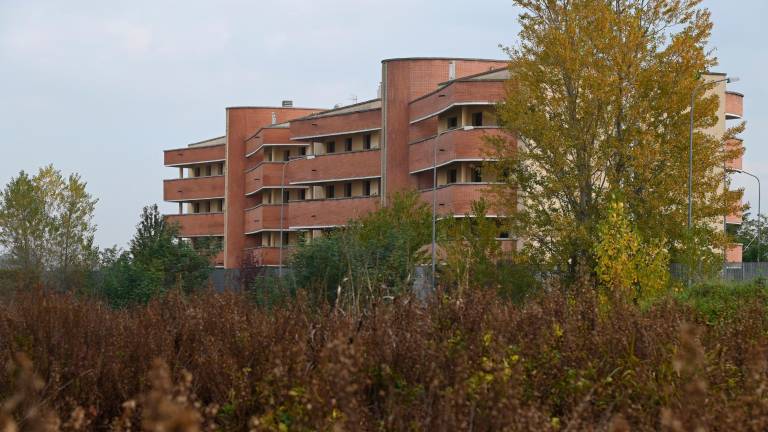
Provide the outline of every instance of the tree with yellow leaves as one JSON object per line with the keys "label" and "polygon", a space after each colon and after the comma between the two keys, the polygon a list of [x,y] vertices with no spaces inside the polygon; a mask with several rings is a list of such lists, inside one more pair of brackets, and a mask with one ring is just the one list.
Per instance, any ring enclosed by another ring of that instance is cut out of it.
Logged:
{"label": "tree with yellow leaves", "polygon": [[[595,249],[600,222],[608,211],[611,193],[620,192],[626,210],[641,238],[653,243],[665,238],[673,258],[679,259],[686,253],[686,244],[704,245],[696,253],[713,253],[727,240],[714,221],[738,207],[741,191],[732,192],[723,187],[723,163],[739,154],[722,143],[743,129],[743,125],[717,138],[703,132],[696,133],[693,186],[695,238],[692,242],[686,226],[687,202],[689,106],[692,90],[703,81],[701,73],[714,67],[717,61],[706,48],[712,27],[708,10],[700,8],[700,0],[512,0],[525,11],[520,17],[520,44],[507,49],[511,59],[506,99],[498,108],[502,126],[516,137],[516,146],[499,139],[490,142],[502,184],[495,192],[510,209],[513,235],[528,239],[528,250],[532,256],[575,274],[578,267],[596,268]],[[708,85],[696,95],[695,128],[701,132],[716,124],[718,97],[707,93]]]}

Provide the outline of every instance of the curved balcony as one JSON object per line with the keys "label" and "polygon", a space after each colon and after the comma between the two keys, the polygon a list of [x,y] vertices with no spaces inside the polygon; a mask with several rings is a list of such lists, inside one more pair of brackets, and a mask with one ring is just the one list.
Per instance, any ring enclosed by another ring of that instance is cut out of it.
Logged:
{"label": "curved balcony", "polygon": [[[282,180],[284,162],[266,162],[259,165],[252,170],[245,172],[245,195],[251,195],[259,191],[265,187],[278,187],[282,185]],[[286,184],[288,184],[288,168],[286,168]]]}
{"label": "curved balcony", "polygon": [[223,162],[225,159],[225,144],[218,145],[183,148],[164,151],[164,162],[165,166],[183,166],[211,162]]}
{"label": "curved balcony", "polygon": [[744,95],[740,93],[728,91],[726,92],[725,111],[727,120],[738,119],[743,118],[743,103]]}
{"label": "curved balcony", "polygon": [[166,222],[178,225],[180,237],[193,237],[216,236],[224,236],[224,213],[201,213],[199,214],[165,215]]}
{"label": "curved balcony", "polygon": [[297,229],[331,227],[342,226],[353,220],[379,209],[380,197],[356,197],[351,198],[320,200],[297,201],[289,203],[289,225],[291,229]]}
{"label": "curved balcony", "polygon": [[[280,248],[276,247],[257,247],[253,248],[245,248],[245,259],[253,265],[258,266],[274,266],[279,265],[279,260]],[[283,251],[283,260],[286,262],[291,249],[286,247]]]}
{"label": "curved balcony", "polygon": [[376,149],[363,151],[318,155],[311,159],[299,159],[289,162],[287,177],[289,184],[317,183],[350,179],[376,177],[380,176],[381,168],[380,151]]}
{"label": "curved balcony", "polygon": [[207,177],[193,177],[181,179],[174,179],[164,180],[163,188],[164,190],[164,200],[173,202],[188,201],[207,199],[223,198],[225,194],[225,176],[211,176]]}
{"label": "curved balcony", "polygon": [[741,225],[743,221],[743,217],[740,211],[737,213],[731,214],[726,217],[726,223],[730,225]]}
{"label": "curved balcony", "polygon": [[[442,216],[448,215],[461,216],[471,214],[472,208],[472,203],[479,200],[484,197],[487,199],[490,198],[489,189],[492,185],[480,183],[464,183],[460,184],[454,184],[438,187],[437,191],[437,213]],[[432,189],[421,191],[421,198],[431,205],[433,192]],[[490,216],[497,216],[502,212],[497,209],[490,208],[487,213]]]}
{"label": "curved balcony", "polygon": [[437,160],[437,167],[457,160],[479,160],[487,158],[488,147],[485,141],[485,137],[502,135],[499,128],[466,128],[449,131],[438,136],[412,144],[409,149],[409,171],[413,173],[433,168],[434,158],[434,145],[438,145]]}
{"label": "curved balcony", "polygon": [[359,132],[376,130],[381,128],[381,108],[377,107],[360,111],[351,112],[347,112],[339,114],[329,114],[318,117],[312,117],[291,121],[290,128],[293,140],[310,140],[315,138],[349,134]]}
{"label": "curved balcony", "polygon": [[441,89],[414,101],[410,105],[410,122],[415,123],[439,114],[454,105],[470,104],[475,103],[495,103],[504,99],[505,95],[505,87],[503,81],[457,81]]}
{"label": "curved balcony", "polygon": [[[245,221],[244,228],[246,234],[250,233],[254,233],[265,230],[276,230],[280,229],[280,204],[263,205],[265,204],[245,210]],[[285,205],[283,219],[284,223],[284,227],[287,227],[287,218],[289,205]]]}

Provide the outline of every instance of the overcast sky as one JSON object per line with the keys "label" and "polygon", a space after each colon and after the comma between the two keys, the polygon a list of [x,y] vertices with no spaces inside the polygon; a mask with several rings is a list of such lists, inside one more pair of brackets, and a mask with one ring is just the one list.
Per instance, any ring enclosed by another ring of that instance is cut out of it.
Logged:
{"label": "overcast sky", "polygon": [[[162,150],[225,134],[224,107],[240,105],[273,105],[292,98],[298,106],[331,106],[375,97],[383,58],[411,56],[440,56],[504,58],[498,44],[513,44],[517,35],[516,11],[509,0],[460,1],[452,0],[250,0],[184,1],[0,0],[0,185],[22,170],[33,171],[50,162],[66,173],[79,172],[89,183],[89,191],[99,199],[96,216],[100,246],[124,245],[132,235],[142,205],[162,202],[162,179],[175,177],[178,171],[163,167]],[[745,93],[746,145],[745,168],[768,180],[768,131],[762,120],[767,116],[768,81],[762,76],[768,66],[767,30],[768,3],[764,0],[704,0],[713,11],[715,26],[712,42],[721,63],[719,70],[743,78],[729,88]],[[746,179],[736,181],[747,188],[747,199],[756,203],[756,187]],[[174,211],[176,206],[162,205],[165,210]]]}

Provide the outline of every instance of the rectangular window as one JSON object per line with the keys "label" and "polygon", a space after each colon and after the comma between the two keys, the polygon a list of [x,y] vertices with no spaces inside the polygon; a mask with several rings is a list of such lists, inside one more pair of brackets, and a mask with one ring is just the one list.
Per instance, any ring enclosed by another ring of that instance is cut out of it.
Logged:
{"label": "rectangular window", "polygon": [[371,194],[371,182],[370,180],[366,180],[365,182],[364,180],[363,195],[366,196],[370,196]]}
{"label": "rectangular window", "polygon": [[479,127],[483,126],[483,113],[481,112],[477,112],[472,114],[472,125],[475,127]]}
{"label": "rectangular window", "polygon": [[283,245],[287,245],[290,244],[289,232],[285,231],[284,231],[280,234],[282,234],[282,241]]}
{"label": "rectangular window", "polygon": [[330,141],[326,143],[326,153],[335,153],[335,141]]}
{"label": "rectangular window", "polygon": [[458,173],[457,169],[453,168],[455,169],[449,169],[447,175],[447,183],[450,184],[457,183]]}
{"label": "rectangular window", "polygon": [[447,128],[450,129],[454,129],[458,127],[458,118],[454,116],[455,117],[451,117],[447,118]]}
{"label": "rectangular window", "polygon": [[326,187],[326,198],[330,199],[335,198],[335,187],[334,185],[330,185]]}
{"label": "rectangular window", "polygon": [[345,151],[347,152],[351,152],[352,150],[353,141],[352,138],[347,138],[345,141]]}
{"label": "rectangular window", "polygon": [[289,201],[290,199],[290,192],[289,190],[285,190],[283,193],[283,198],[282,202],[285,203]]}
{"label": "rectangular window", "polygon": [[223,162],[219,164],[219,171],[220,175],[224,175],[225,173],[224,166],[225,166]]}
{"label": "rectangular window", "polygon": [[200,213],[200,203],[198,202],[194,202],[193,205],[193,213]]}
{"label": "rectangular window", "polygon": [[290,150],[284,150],[283,155],[283,161],[289,161],[291,156],[290,154]]}
{"label": "rectangular window", "polygon": [[221,212],[224,212],[224,199],[220,199],[219,202],[219,207]]}
{"label": "rectangular window", "polygon": [[196,177],[200,177],[201,175],[201,169],[199,166],[194,168],[194,176]]}
{"label": "rectangular window", "polygon": [[301,156],[305,156],[307,153],[307,148],[305,147],[301,147],[300,150],[300,154]]}
{"label": "rectangular window", "polygon": [[481,168],[477,167],[473,167],[472,170],[472,181],[476,183],[478,183],[482,182],[482,173]]}
{"label": "rectangular window", "polygon": [[346,197],[351,197],[352,195],[352,183],[348,183],[350,182],[346,183],[345,184],[344,196]]}
{"label": "rectangular window", "polygon": [[371,143],[372,141],[371,134],[365,134],[363,138],[363,147],[366,151],[367,150],[371,149]]}
{"label": "rectangular window", "polygon": [[306,200],[306,190],[304,189],[300,189],[299,192],[299,199],[303,201],[304,200]]}

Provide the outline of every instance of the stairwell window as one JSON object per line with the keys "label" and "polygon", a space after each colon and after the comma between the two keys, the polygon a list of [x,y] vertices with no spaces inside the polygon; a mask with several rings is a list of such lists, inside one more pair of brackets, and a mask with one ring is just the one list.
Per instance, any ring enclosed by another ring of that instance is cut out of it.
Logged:
{"label": "stairwell window", "polygon": [[479,127],[483,126],[483,113],[481,112],[477,112],[472,114],[472,125],[475,127]]}

